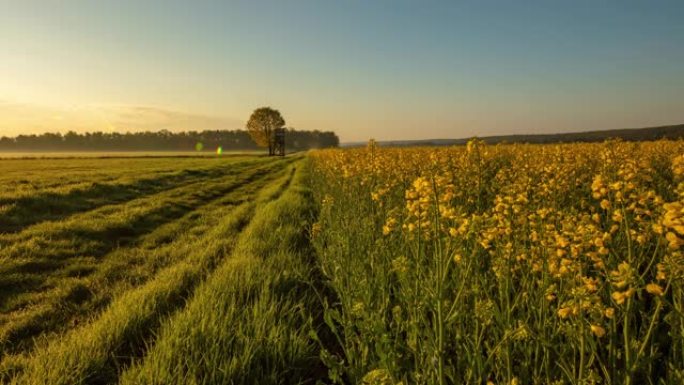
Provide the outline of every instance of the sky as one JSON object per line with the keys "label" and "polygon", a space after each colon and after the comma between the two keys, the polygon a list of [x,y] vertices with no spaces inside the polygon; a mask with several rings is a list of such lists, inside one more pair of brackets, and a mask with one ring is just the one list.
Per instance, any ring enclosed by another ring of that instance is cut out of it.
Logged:
{"label": "sky", "polygon": [[508,134],[568,132],[684,123],[684,1],[566,1],[292,0],[288,1],[62,0],[0,0],[0,136],[63,131],[104,131],[242,129],[253,109],[266,105],[280,110],[289,127],[304,130],[333,130],[344,141],[451,138]]}

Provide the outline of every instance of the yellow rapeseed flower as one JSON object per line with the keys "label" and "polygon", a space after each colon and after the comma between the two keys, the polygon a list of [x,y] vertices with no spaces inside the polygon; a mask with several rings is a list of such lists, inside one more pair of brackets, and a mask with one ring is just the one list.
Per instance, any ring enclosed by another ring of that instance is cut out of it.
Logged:
{"label": "yellow rapeseed flower", "polygon": [[605,317],[611,319],[614,317],[615,313],[615,309],[611,307],[607,308],[606,308],[604,312]]}
{"label": "yellow rapeseed flower", "polygon": [[647,292],[653,295],[660,296],[664,294],[663,288],[659,285],[655,283],[648,283],[645,288]]}
{"label": "yellow rapeseed flower", "polygon": [[613,292],[611,296],[615,302],[619,305],[623,304],[623,303],[633,295],[634,291],[635,290],[630,288],[630,289],[621,292],[619,291]]}
{"label": "yellow rapeseed flower", "polygon": [[565,308],[558,309],[557,314],[558,312],[558,316],[562,319],[564,319],[568,317],[572,314],[572,310],[573,311],[571,307],[563,307]]}
{"label": "yellow rapeseed flower", "polygon": [[605,199],[603,199],[600,203],[600,207],[605,210],[608,210],[610,207],[611,206],[609,201]]}
{"label": "yellow rapeseed flower", "polygon": [[612,215],[612,220],[616,222],[621,222],[623,218],[623,216],[621,210],[617,209],[619,210],[615,210]]}
{"label": "yellow rapeseed flower", "polygon": [[606,333],[606,330],[602,327],[598,325],[591,325],[590,328],[593,334],[597,336],[599,338],[603,337]]}
{"label": "yellow rapeseed flower", "polygon": [[611,294],[611,298],[619,305],[625,302],[625,296],[623,292],[616,291]]}
{"label": "yellow rapeseed flower", "polygon": [[668,242],[668,247],[671,249],[678,249],[684,242],[673,232],[668,232],[665,237]]}

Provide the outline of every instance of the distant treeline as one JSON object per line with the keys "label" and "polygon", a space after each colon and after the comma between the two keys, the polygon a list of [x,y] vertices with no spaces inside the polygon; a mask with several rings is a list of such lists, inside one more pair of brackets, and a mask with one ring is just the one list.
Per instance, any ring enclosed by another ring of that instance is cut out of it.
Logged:
{"label": "distant treeline", "polygon": [[[78,133],[71,131],[65,134],[55,133],[47,133],[39,135],[20,135],[16,137],[0,137],[0,151],[18,151],[23,152],[40,151],[190,151],[201,149],[205,151],[214,151],[220,146],[223,151],[240,150],[255,150],[259,149],[246,130],[236,130],[173,132],[163,130],[158,132],[140,132],[114,133],[98,132]],[[337,147],[340,140],[334,132],[310,131],[301,131],[288,129],[286,135],[286,151],[296,151],[314,148]]]}

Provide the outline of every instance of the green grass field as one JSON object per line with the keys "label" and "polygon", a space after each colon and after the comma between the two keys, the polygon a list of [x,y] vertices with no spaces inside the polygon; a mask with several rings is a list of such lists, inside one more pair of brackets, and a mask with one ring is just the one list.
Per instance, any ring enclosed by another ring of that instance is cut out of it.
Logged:
{"label": "green grass field", "polygon": [[316,345],[310,337],[316,306],[308,232],[315,209],[307,185],[308,161],[300,155],[277,158],[236,155],[218,158],[158,157],[27,159],[0,159],[0,382],[24,384],[195,383],[297,383],[325,375],[318,363]]}

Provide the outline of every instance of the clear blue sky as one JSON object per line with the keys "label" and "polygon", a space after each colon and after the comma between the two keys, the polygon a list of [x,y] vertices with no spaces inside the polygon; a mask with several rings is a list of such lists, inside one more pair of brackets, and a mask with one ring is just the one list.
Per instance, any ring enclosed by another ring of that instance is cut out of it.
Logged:
{"label": "clear blue sky", "polygon": [[267,105],[280,109],[289,126],[301,129],[336,130],[344,141],[378,139],[452,138],[479,135],[574,131],[684,123],[684,1],[360,1],[93,1],[0,1],[0,135],[60,130],[217,129],[240,129],[254,108]]}

